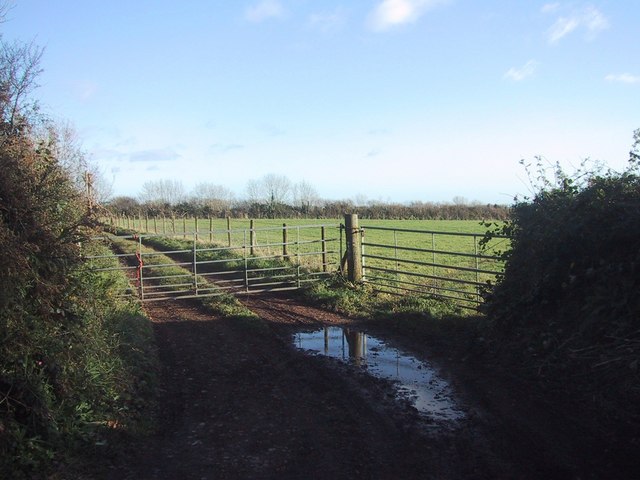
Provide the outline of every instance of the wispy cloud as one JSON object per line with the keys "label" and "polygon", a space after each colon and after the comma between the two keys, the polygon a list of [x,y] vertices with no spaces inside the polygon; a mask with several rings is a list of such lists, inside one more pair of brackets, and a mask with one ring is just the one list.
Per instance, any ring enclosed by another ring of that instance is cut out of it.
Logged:
{"label": "wispy cloud", "polygon": [[547,13],[552,13],[558,10],[561,4],[557,3],[547,3],[541,8],[541,12],[546,14]]}
{"label": "wispy cloud", "polygon": [[[584,31],[587,39],[592,39],[600,32],[609,28],[609,22],[605,15],[596,8],[592,6],[588,6],[571,12],[567,15],[558,17],[550,28],[547,33],[548,43],[553,44],[558,42],[563,38],[575,31],[580,30]],[[555,12],[560,7],[558,6],[552,9],[545,9],[543,6],[543,13],[548,13]]]}
{"label": "wispy cloud", "polygon": [[245,9],[245,18],[251,22],[257,23],[274,18],[282,18],[285,14],[285,10],[282,4],[277,0],[263,0],[251,6],[250,6]]}
{"label": "wispy cloud", "polygon": [[76,81],[72,87],[76,96],[80,101],[85,102],[89,101],[96,95],[99,90],[99,87],[97,83],[92,81]]}
{"label": "wispy cloud", "polygon": [[385,31],[403,24],[414,22],[427,12],[441,5],[449,3],[449,0],[382,0],[369,15],[369,26],[375,31]]}
{"label": "wispy cloud", "polygon": [[309,16],[309,24],[311,27],[324,33],[329,33],[341,29],[346,24],[347,18],[347,14],[341,7],[331,12],[322,12],[314,13]]}
{"label": "wispy cloud", "polygon": [[514,67],[510,68],[505,74],[504,77],[518,82],[521,81],[530,76],[534,73],[539,65],[537,61],[533,60],[530,60],[523,65],[523,66],[518,68]]}
{"label": "wispy cloud", "polygon": [[261,124],[256,127],[261,133],[271,137],[274,137],[283,135],[287,132],[276,125],[270,124]]}
{"label": "wispy cloud", "polygon": [[611,82],[615,82],[629,84],[636,84],[640,83],[640,76],[627,73],[623,73],[621,74],[610,74],[605,77],[605,80]]}
{"label": "wispy cloud", "polygon": [[217,143],[209,146],[209,152],[213,154],[221,154],[236,150],[240,150],[244,148],[244,145],[238,144],[227,144]]}
{"label": "wispy cloud", "polygon": [[139,162],[143,163],[150,162],[163,162],[176,160],[180,158],[180,156],[173,148],[167,147],[169,148],[143,150],[130,153],[128,156],[129,162]]}
{"label": "wispy cloud", "polygon": [[371,150],[365,155],[367,159],[368,158],[372,158],[377,156],[381,154],[382,152],[382,150],[378,148],[375,148]]}

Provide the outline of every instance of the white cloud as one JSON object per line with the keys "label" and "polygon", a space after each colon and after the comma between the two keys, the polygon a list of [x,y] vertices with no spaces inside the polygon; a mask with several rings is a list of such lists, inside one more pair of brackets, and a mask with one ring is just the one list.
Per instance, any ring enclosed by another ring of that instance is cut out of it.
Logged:
{"label": "white cloud", "polygon": [[521,68],[512,67],[505,73],[504,77],[510,79],[514,81],[521,81],[530,76],[534,73],[538,66],[538,62],[534,60],[528,60]]}
{"label": "white cloud", "polygon": [[369,17],[369,24],[372,29],[376,31],[383,31],[404,24],[414,22],[425,13],[440,5],[448,3],[449,0],[382,0],[372,12]]}
{"label": "white cloud", "polygon": [[640,76],[634,75],[627,73],[621,74],[610,74],[605,77],[605,80],[611,82],[616,82],[630,84],[635,84],[640,83]]}
{"label": "white cloud", "polygon": [[607,19],[600,11],[593,7],[588,7],[584,13],[583,22],[589,33],[593,35],[600,31],[605,30],[609,27],[609,23]]}
{"label": "white cloud", "polygon": [[332,12],[320,13],[315,13],[309,16],[309,23],[311,27],[326,33],[340,29],[346,23],[347,17],[346,13],[340,8]]}
{"label": "white cloud", "polygon": [[554,23],[549,31],[549,42],[553,44],[559,41],[559,40],[575,30],[579,25],[578,19],[574,18],[569,18],[561,17]]}
{"label": "white cloud", "polygon": [[588,39],[595,37],[599,32],[609,27],[609,21],[599,10],[594,7],[591,6],[571,12],[569,16],[562,16],[557,19],[548,31],[548,39],[549,43],[554,44],[571,33],[579,29],[585,31]]}
{"label": "white cloud", "polygon": [[281,3],[277,0],[263,0],[247,8],[245,11],[245,18],[251,22],[258,23],[273,18],[282,18],[285,14],[285,10]]}

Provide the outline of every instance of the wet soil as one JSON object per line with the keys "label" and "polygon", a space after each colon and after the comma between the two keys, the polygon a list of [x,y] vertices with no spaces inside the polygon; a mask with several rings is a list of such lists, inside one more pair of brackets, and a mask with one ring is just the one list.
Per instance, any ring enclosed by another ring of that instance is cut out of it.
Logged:
{"label": "wet soil", "polygon": [[[146,307],[154,328],[162,366],[157,433],[136,442],[95,477],[119,479],[397,479],[590,478],[573,460],[580,457],[579,449],[555,423],[554,415],[536,403],[536,397],[513,387],[464,358],[455,357],[405,338],[405,344],[419,359],[434,354],[457,394],[466,417],[455,425],[422,415],[408,402],[398,401],[388,381],[375,379],[358,368],[326,357],[308,355],[292,346],[291,334],[303,327],[336,326],[357,326],[355,320],[306,305],[293,295],[249,296],[241,300],[263,320],[262,325],[217,318],[190,301],[159,302]],[[376,326],[377,335],[384,334],[384,327]]]}

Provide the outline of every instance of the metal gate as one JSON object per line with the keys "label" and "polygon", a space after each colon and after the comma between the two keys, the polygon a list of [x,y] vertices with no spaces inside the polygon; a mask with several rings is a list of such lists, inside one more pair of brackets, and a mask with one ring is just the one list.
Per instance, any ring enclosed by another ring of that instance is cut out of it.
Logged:
{"label": "metal gate", "polygon": [[[276,228],[259,228],[161,234],[147,233],[128,235],[105,234],[95,239],[106,243],[115,254],[111,255],[97,255],[85,257],[88,262],[93,262],[93,271],[123,270],[136,288],[131,288],[127,294],[135,294],[143,301],[147,301],[214,296],[229,293],[255,293],[298,289],[307,284],[327,276],[339,269],[342,247],[339,225],[324,225],[285,226]],[[210,238],[226,238],[225,243],[210,242]]]}

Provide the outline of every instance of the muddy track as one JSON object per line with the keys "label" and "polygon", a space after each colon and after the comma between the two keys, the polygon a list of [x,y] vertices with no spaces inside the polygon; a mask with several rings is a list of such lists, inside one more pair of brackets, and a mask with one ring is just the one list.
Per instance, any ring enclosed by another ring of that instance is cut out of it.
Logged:
{"label": "muddy track", "polygon": [[[306,356],[290,346],[280,328],[294,320],[289,316],[295,309],[306,309],[301,321],[306,324],[349,323],[348,319],[282,299],[273,303],[259,298],[269,329],[256,329],[212,316],[192,302],[167,302],[148,305],[148,312],[153,322],[162,365],[158,433],[129,449],[130,454],[114,463],[102,477],[107,478],[149,479],[376,478],[495,478],[496,472],[507,473],[509,468],[494,463],[468,427],[420,429],[421,420],[415,410],[396,403],[386,383],[361,375],[336,375],[335,365],[325,359]],[[278,304],[283,305],[284,318],[276,314]]]}

